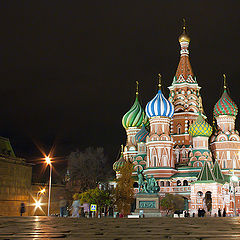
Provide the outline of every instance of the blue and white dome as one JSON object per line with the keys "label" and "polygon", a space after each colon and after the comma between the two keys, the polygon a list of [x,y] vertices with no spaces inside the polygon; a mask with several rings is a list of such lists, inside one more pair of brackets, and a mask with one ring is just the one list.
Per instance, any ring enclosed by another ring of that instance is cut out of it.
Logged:
{"label": "blue and white dome", "polygon": [[161,90],[159,90],[156,96],[149,102],[148,103],[145,110],[148,117],[162,116],[171,118],[173,116],[174,112],[174,108],[173,104],[166,99],[162,93]]}

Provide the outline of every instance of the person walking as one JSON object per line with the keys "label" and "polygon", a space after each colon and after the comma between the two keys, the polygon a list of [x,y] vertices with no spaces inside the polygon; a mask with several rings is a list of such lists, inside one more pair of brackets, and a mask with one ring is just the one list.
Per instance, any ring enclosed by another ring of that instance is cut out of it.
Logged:
{"label": "person walking", "polygon": [[219,207],[218,212],[218,217],[221,217],[221,209]]}
{"label": "person walking", "polygon": [[59,203],[60,211],[60,217],[62,217],[66,216],[66,210],[67,202],[61,195]]}
{"label": "person walking", "polygon": [[199,207],[198,212],[198,217],[201,217],[201,209]]}
{"label": "person walking", "polygon": [[226,217],[226,209],[224,207],[223,213],[223,217]]}
{"label": "person walking", "polygon": [[79,218],[79,213],[80,205],[80,201],[76,198],[75,198],[72,205],[72,217],[76,217]]}
{"label": "person walking", "polygon": [[26,209],[25,208],[25,204],[23,203],[21,203],[20,208],[20,216],[24,215],[22,214],[25,213]]}

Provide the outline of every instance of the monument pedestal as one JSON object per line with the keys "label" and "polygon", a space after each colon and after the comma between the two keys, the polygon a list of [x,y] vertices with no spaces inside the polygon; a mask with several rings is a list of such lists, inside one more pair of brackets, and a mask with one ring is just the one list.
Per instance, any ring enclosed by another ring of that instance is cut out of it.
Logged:
{"label": "monument pedestal", "polygon": [[160,209],[160,200],[158,194],[154,193],[138,193],[136,196],[136,208],[135,212],[138,213],[139,213],[140,210],[142,210],[145,217],[159,217],[161,216]]}

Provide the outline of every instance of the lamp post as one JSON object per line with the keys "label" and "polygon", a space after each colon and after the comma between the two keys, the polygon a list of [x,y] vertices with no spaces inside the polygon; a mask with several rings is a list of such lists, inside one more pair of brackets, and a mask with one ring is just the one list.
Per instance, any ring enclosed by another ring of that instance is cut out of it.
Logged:
{"label": "lamp post", "polygon": [[45,159],[48,166],[49,164],[50,170],[49,182],[49,186],[48,201],[48,216],[50,216],[50,206],[51,192],[51,182],[52,170],[52,166],[50,157],[46,156],[48,157],[45,157]]}
{"label": "lamp post", "polygon": [[236,193],[235,189],[237,185],[238,181],[238,177],[233,173],[232,178],[231,176],[231,180],[233,187],[234,201],[234,217],[236,217],[237,216],[236,211],[236,202],[235,193]]}

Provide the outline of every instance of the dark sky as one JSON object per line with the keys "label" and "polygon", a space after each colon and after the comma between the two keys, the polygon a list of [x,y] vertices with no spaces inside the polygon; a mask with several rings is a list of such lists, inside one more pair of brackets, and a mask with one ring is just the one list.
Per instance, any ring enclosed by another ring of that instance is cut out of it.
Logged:
{"label": "dark sky", "polygon": [[178,37],[181,33],[182,17],[186,18],[188,32],[191,38],[190,49],[190,60],[199,85],[203,87],[201,92],[205,109],[209,119],[212,120],[212,110],[222,91],[222,74],[226,73],[232,99],[239,105],[239,89],[240,69],[239,65],[240,47],[240,3],[236,1],[153,1],[149,0],[125,1],[121,0],[117,1],[69,1],[19,1],[1,1],[0,14],[0,74],[1,80],[0,95],[0,135],[10,138],[17,155],[31,160],[42,156],[33,143],[39,142],[47,152],[56,142],[56,155],[61,157],[78,148],[83,149],[88,146],[103,146],[113,162],[118,153],[120,144],[125,143],[125,131],[121,124],[122,115],[132,107],[135,96],[135,80],[140,81],[140,97],[143,106],[154,97],[157,87],[157,73],[162,73],[165,96],[169,93],[167,87],[171,84],[179,59],[179,48]]}

